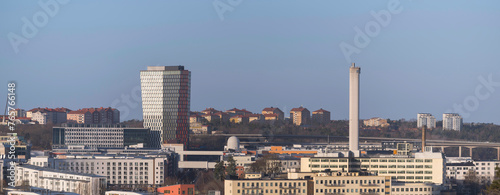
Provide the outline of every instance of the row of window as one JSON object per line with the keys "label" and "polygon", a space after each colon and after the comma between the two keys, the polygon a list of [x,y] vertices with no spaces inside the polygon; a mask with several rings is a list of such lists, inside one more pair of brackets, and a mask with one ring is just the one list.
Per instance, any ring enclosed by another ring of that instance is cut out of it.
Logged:
{"label": "row of window", "polygon": [[[352,162],[360,162],[358,161],[365,162],[414,162],[421,163],[419,162],[432,163],[433,161],[433,159],[356,159]],[[308,160],[311,162],[346,162],[349,160],[347,159],[326,159],[312,158]]]}
{"label": "row of window", "polygon": [[274,183],[274,186],[281,186],[279,187],[286,186],[284,187],[289,186],[299,186],[299,188],[302,184],[302,186],[306,186],[306,182],[247,182],[249,183],[241,182],[243,183],[238,182],[237,184],[238,188],[241,184],[242,187],[255,187],[264,186],[265,184],[266,188],[268,186],[272,187]]}

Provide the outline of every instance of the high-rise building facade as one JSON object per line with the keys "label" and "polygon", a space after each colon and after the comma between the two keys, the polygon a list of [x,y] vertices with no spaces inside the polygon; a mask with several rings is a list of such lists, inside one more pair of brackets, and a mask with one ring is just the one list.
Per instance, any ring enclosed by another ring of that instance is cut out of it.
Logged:
{"label": "high-rise building facade", "polygon": [[161,143],[182,143],[187,147],[189,140],[189,122],[190,100],[190,71],[184,70],[184,66],[148,66],[147,69],[140,72],[141,83],[142,105],[143,111],[144,127],[150,129],[152,134],[151,141],[152,147],[160,147]]}
{"label": "high-rise building facade", "polygon": [[443,116],[443,129],[446,130],[451,130],[460,131],[462,127],[463,121],[462,117],[459,114],[455,113],[444,113]]}
{"label": "high-rise building facade", "polygon": [[417,127],[420,128],[425,126],[429,129],[432,129],[436,127],[436,121],[435,117],[431,114],[427,113],[418,113],[417,116]]}
{"label": "high-rise building facade", "polygon": [[293,124],[298,126],[311,124],[310,123],[311,119],[310,112],[307,108],[303,108],[301,105],[299,108],[295,108],[291,109],[290,114],[290,119],[291,119]]}

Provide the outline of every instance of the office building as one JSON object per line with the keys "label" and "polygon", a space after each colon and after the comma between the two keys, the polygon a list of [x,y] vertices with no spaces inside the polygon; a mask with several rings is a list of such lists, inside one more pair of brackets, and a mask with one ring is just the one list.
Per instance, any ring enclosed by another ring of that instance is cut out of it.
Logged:
{"label": "office building", "polygon": [[53,191],[57,191],[72,192],[83,195],[92,195],[105,193],[107,187],[106,177],[94,174],[88,174],[71,172],[58,170],[30,165],[19,165],[15,167],[16,186],[27,185],[34,187],[47,189]]}
{"label": "office building", "polygon": [[152,133],[151,141],[158,147],[163,143],[182,143],[187,147],[189,140],[189,123],[190,101],[190,87],[191,75],[190,71],[184,69],[184,66],[148,66],[147,69],[140,72],[141,83],[142,105],[143,111],[144,127],[150,129]]}
{"label": "office building", "polygon": [[328,111],[321,108],[322,109],[317,110],[312,112],[312,121],[317,124],[326,124],[330,123],[331,119],[331,113]]}
{"label": "office building", "polygon": [[381,176],[390,176],[393,181],[415,183],[425,183],[444,184],[444,175],[445,161],[442,153],[422,152],[424,153],[415,153],[414,156],[392,155],[380,155],[354,158],[344,157],[340,154],[331,153],[331,154],[322,156],[318,155],[314,157],[305,157],[301,158],[301,172],[319,172],[328,169],[332,171],[341,171],[354,172],[361,171],[376,172]]}
{"label": "office building", "polygon": [[130,128],[123,125],[109,125],[101,124],[103,125],[80,124],[64,124],[58,127],[53,127],[53,142],[52,146],[54,149],[59,148],[64,148],[70,146],[82,146],[88,148],[121,148],[142,143],[144,146],[149,147],[150,130],[145,128]]}
{"label": "office building", "polygon": [[436,127],[436,120],[434,116],[431,115],[433,114],[427,113],[418,113],[417,116],[417,128],[421,128],[425,126],[428,128],[426,129],[432,129]]}
{"label": "office building", "polygon": [[298,126],[305,125],[309,125],[311,121],[310,111],[308,109],[301,106],[300,107],[291,109],[290,114],[290,119],[291,119],[293,124]]}
{"label": "office building", "polygon": [[443,116],[443,130],[452,130],[459,131],[462,129],[463,121],[462,117],[458,114],[454,113],[444,113]]}
{"label": "office building", "polygon": [[177,170],[174,153],[162,153],[160,154],[154,154],[138,156],[128,155],[60,155],[54,158],[45,156],[34,157],[30,160],[30,164],[36,166],[52,168],[52,169],[79,173],[102,175],[107,179],[108,184],[117,185],[124,185],[124,187],[130,187],[136,185],[154,185],[158,186],[163,184],[165,177],[174,175]]}

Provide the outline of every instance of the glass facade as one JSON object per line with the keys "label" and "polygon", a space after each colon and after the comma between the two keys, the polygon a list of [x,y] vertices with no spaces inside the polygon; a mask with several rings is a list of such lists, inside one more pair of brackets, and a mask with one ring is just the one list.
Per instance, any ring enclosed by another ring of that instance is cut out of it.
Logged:
{"label": "glass facade", "polygon": [[190,91],[190,71],[184,70],[184,66],[160,66],[158,67],[148,67],[149,70],[141,71],[141,86],[144,126],[150,129],[152,133],[150,146],[159,148],[161,143],[183,143],[186,147],[189,142],[189,138],[188,134],[189,130]]}

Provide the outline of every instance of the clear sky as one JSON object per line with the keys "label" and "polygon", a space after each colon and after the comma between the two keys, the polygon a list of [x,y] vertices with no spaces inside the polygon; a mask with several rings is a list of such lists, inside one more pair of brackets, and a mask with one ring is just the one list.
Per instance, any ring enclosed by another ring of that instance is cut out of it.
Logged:
{"label": "clear sky", "polygon": [[[291,108],[302,105],[312,111],[322,108],[331,111],[333,119],[348,119],[348,68],[351,63],[341,49],[341,42],[356,48],[358,53],[352,53],[351,60],[361,67],[361,118],[380,117],[395,119],[403,118],[412,119],[420,112],[432,113],[440,121],[444,112],[454,111],[454,105],[465,105],[461,112],[465,117],[464,122],[484,122],[500,124],[500,53],[500,1],[403,1],[392,5],[390,1],[264,0],[245,0],[231,4],[226,0],[90,1],[61,1],[55,6],[48,0],[34,1],[4,1],[0,7],[0,97],[6,97],[8,81],[16,81],[18,106],[25,109],[37,107],[67,107],[71,109],[114,106],[122,110],[122,119],[142,118],[142,110],[136,88],[140,86],[139,71],[151,65],[183,65],[192,72],[191,110],[198,111],[208,107],[225,110],[236,107],[259,113],[266,106],[276,106],[288,113]],[[385,22],[379,22],[372,13],[390,13],[390,19],[381,17]],[[357,38],[366,33],[370,33],[369,42]],[[49,2],[49,6],[38,5]]]}

